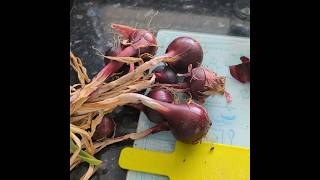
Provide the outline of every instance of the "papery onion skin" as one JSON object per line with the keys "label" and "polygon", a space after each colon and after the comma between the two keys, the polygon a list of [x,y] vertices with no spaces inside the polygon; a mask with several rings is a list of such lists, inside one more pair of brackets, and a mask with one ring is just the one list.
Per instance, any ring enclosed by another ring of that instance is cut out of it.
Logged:
{"label": "papery onion skin", "polygon": [[229,69],[231,76],[242,83],[250,82],[250,59],[244,56],[243,56],[239,58],[243,62],[240,64],[229,66]]}

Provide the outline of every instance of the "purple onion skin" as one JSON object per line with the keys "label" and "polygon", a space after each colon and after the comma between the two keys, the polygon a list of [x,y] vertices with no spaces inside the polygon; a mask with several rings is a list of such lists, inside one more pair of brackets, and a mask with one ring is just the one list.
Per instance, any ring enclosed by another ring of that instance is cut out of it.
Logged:
{"label": "purple onion skin", "polygon": [[[174,100],[173,96],[171,92],[165,89],[157,88],[156,89],[152,89],[147,95],[149,97],[156,100],[169,103],[172,103]],[[148,107],[146,107],[145,106],[144,111],[149,120],[155,123],[160,123],[166,121],[162,114]]]}
{"label": "purple onion skin", "polygon": [[177,38],[171,42],[166,51],[166,55],[171,56],[177,56],[177,60],[173,62],[167,63],[178,73],[185,73],[188,71],[188,67],[191,63],[193,68],[198,67],[201,65],[203,58],[203,52],[202,47],[201,47],[199,42],[190,37],[179,37]]}
{"label": "purple onion skin", "polygon": [[110,118],[106,116],[105,115],[99,125],[97,125],[94,135],[92,137],[93,140],[96,141],[100,139],[107,138],[111,137],[113,135],[115,127],[115,122]]}
{"label": "purple onion skin", "polygon": [[231,76],[237,80],[242,83],[250,82],[250,59],[247,57],[244,56],[240,57],[240,59],[242,62],[242,63],[235,65],[229,66],[229,69]]}
{"label": "purple onion skin", "polygon": [[155,69],[151,72],[155,74],[156,78],[156,82],[161,83],[169,84],[173,84],[177,83],[177,76],[175,72],[168,66],[164,65],[163,65],[155,68]]}
{"label": "purple onion skin", "polygon": [[189,103],[179,104],[174,104],[158,101],[156,101],[160,104],[168,108],[170,111],[164,111],[160,112],[167,121],[171,131],[175,138],[180,141],[189,144],[195,144],[199,142],[207,133],[212,124],[207,112],[203,107],[193,102]]}

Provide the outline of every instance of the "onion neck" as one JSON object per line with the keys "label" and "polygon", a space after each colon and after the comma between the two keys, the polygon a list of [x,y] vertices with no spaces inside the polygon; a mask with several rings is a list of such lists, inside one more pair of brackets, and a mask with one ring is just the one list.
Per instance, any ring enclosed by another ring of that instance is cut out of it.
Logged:
{"label": "onion neck", "polygon": [[170,130],[170,129],[167,122],[162,122],[160,123],[155,126],[150,129],[152,129],[151,134],[158,133],[156,132],[166,131]]}
{"label": "onion neck", "polygon": [[162,122],[142,132],[136,133],[135,137],[129,139],[140,139],[147,136],[151,134],[154,134],[162,131],[166,131],[170,130],[170,129],[167,122]]}
{"label": "onion neck", "polygon": [[117,56],[120,57],[131,57],[136,55],[137,53],[137,49],[133,48],[135,47],[129,46],[127,47],[120,52]]}
{"label": "onion neck", "polygon": [[[103,68],[95,78],[96,80],[105,81],[109,76],[115,72],[116,72],[122,67],[124,63],[117,61],[112,60]],[[117,56],[120,57],[129,57],[133,56],[137,54],[137,50],[135,49],[131,46],[129,46],[122,50]]]}

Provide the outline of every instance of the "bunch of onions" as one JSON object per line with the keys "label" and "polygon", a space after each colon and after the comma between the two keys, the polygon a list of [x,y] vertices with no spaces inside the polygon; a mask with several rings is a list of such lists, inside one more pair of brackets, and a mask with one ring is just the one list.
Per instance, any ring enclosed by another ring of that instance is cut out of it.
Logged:
{"label": "bunch of onions", "polygon": [[[142,138],[150,134],[162,131],[169,130],[167,123],[160,123],[153,127],[141,132],[132,133],[117,137],[110,137],[111,132],[114,131],[113,121],[105,116],[107,114],[113,111],[117,105],[126,105],[119,102],[112,102],[113,106],[109,109],[101,109],[90,106],[91,111],[83,113],[81,113],[81,109],[87,107],[87,104],[90,104],[89,98],[92,98],[92,102],[101,102],[102,99],[107,100],[122,94],[126,94],[128,92],[138,92],[148,87],[155,81],[155,76],[144,75],[145,71],[155,66],[160,62],[169,62],[175,60],[172,58],[163,57],[159,58],[154,58],[141,64],[133,71],[128,73],[117,79],[110,82],[105,82],[101,76],[97,76],[89,82],[82,79],[80,89],[78,85],[70,86],[70,171],[83,161],[89,163],[89,167],[87,171],[81,179],[89,179],[102,162],[94,157],[95,154],[108,145],[126,140],[133,140]],[[80,58],[75,57],[71,51],[70,54],[70,63],[74,69],[78,73],[78,77],[84,78],[87,77],[86,71],[83,67]],[[100,94],[100,91],[96,91],[99,87],[103,87],[103,91],[106,94]],[[120,60],[129,61],[131,60],[126,57],[121,57]],[[92,97],[92,92],[97,92],[96,97]]]}
{"label": "bunch of onions", "polygon": [[[130,45],[114,52],[118,57],[132,57],[137,56],[141,54],[146,53],[153,55],[156,53],[157,47],[157,42],[155,36],[150,32],[146,30],[142,29],[138,29],[123,25],[117,24],[112,24],[112,28],[119,32],[123,37],[127,39]],[[70,98],[70,112],[71,114],[77,110],[82,104],[90,98],[90,96],[95,96],[101,92],[94,93],[104,82],[110,75],[118,71],[122,67],[124,63],[118,61],[112,60],[93,78],[91,82],[79,91],[73,94]],[[132,64],[131,66],[131,70],[135,69]]]}
{"label": "bunch of onions", "polygon": [[[169,45],[164,56],[176,57],[176,61],[168,63],[168,67],[167,65],[157,67],[153,72],[155,73],[156,77],[156,82],[160,83],[159,87],[160,86],[167,86],[172,87],[178,89],[185,89],[185,91],[191,94],[194,99],[198,100],[203,103],[205,98],[209,97],[211,95],[220,94],[224,94],[227,98],[228,103],[231,101],[231,97],[225,90],[225,77],[219,76],[215,73],[201,66],[203,58],[203,51],[201,47],[199,42],[190,37],[183,36],[185,37],[179,37],[173,40]],[[184,83],[178,83],[177,76],[185,76]]]}
{"label": "bunch of onions", "polygon": [[[90,164],[89,168],[83,179],[88,179],[94,172],[101,162],[92,156],[108,145],[125,140],[133,140],[142,138],[157,132],[170,130],[177,140],[189,144],[194,144],[200,142],[207,133],[212,124],[207,112],[202,106],[191,100],[184,103],[175,103],[174,96],[166,87],[168,85],[177,89],[182,89],[191,94],[194,99],[200,100],[214,94],[221,94],[225,93],[225,77],[218,76],[217,74],[201,66],[203,59],[203,50],[198,41],[190,37],[185,36],[174,39],[169,45],[164,55],[157,57],[153,57],[157,50],[157,42],[155,36],[149,31],[142,29],[138,29],[118,24],[112,24],[112,28],[119,32],[126,41],[126,43],[116,47],[111,48],[105,55],[106,66],[89,82],[81,81],[88,84],[82,84],[82,88],[78,89],[72,87],[70,91],[70,125],[71,129],[70,136],[70,152],[72,155],[70,159],[70,170],[78,165],[81,161],[85,161]],[[116,107],[125,105],[131,105],[143,111],[151,122],[157,123],[154,127],[141,132],[133,133],[118,137],[114,137],[116,124],[111,117],[106,114],[113,112]],[[106,81],[110,76],[122,70],[124,72],[117,80]],[[164,65],[156,68],[152,71],[151,75],[145,75],[146,71],[160,63],[164,61]],[[155,82],[159,85],[152,89],[146,96],[139,93],[154,85]],[[148,61],[143,62],[144,54],[152,58]],[[184,81],[179,83],[179,76],[183,77]],[[140,62],[139,66],[135,67],[136,62]],[[129,68],[124,66],[124,64],[130,64]],[[82,77],[86,77],[84,72],[77,73],[84,73]]]}

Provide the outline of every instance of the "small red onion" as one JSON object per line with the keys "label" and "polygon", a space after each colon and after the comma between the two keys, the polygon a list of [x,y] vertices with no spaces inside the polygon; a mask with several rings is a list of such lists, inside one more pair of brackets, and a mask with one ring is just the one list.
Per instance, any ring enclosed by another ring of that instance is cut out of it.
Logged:
{"label": "small red onion", "polygon": [[[169,90],[160,88],[154,88],[156,89],[152,89],[147,95],[149,97],[156,100],[169,103],[172,103],[174,100],[172,93]],[[148,107],[146,107],[145,106],[144,111],[149,120],[155,123],[159,123],[165,121],[166,121],[162,115],[158,112]]]}
{"label": "small red onion", "polygon": [[192,144],[198,143],[207,133],[209,129],[212,124],[211,120],[209,118],[207,111],[201,106],[193,102],[189,103],[179,104],[174,104],[157,101],[160,104],[168,109],[167,111],[159,110],[159,111],[167,121],[171,131],[175,138],[185,143]]}
{"label": "small red onion", "polygon": [[189,81],[189,90],[193,98],[198,99],[202,99],[206,98],[211,95],[218,94],[224,94],[225,90],[225,80],[226,78],[222,76],[219,77],[216,73],[212,72],[207,69],[203,67],[198,67],[191,70],[191,77]]}
{"label": "small red onion", "polygon": [[[140,54],[147,53],[152,54],[150,55],[155,55],[155,54],[157,50],[157,44],[156,37],[149,31],[142,29],[136,29],[128,26],[117,24],[112,24],[112,26],[111,27],[120,33],[121,33],[121,35],[129,40],[129,44],[131,44],[126,48],[124,49],[122,53],[129,47],[132,52],[128,53],[132,55],[129,56],[136,56]],[[135,52],[133,52],[132,48],[133,48]]]}
{"label": "small red onion", "polygon": [[174,57],[178,58],[177,59],[176,61],[168,63],[177,73],[185,73],[188,71],[188,67],[191,63],[193,68],[198,67],[201,65],[203,58],[203,51],[201,47],[199,42],[190,37],[178,37],[170,43],[170,44],[167,48],[165,56]]}
{"label": "small red onion", "polygon": [[163,65],[155,68],[155,69],[151,72],[155,74],[156,78],[156,82],[169,84],[173,84],[177,83],[177,76],[175,72],[168,66],[164,65]]}
{"label": "small red onion", "polygon": [[92,137],[93,140],[96,141],[104,138],[108,138],[112,136],[114,132],[115,128],[115,122],[110,118],[106,116],[105,115],[99,125],[97,125],[96,129]]}
{"label": "small red onion", "polygon": [[152,55],[156,55],[155,54],[157,50],[157,42],[155,36],[150,32],[146,30],[140,29],[141,30],[134,31],[129,37],[130,43],[138,50],[137,53],[140,54],[147,53]]}
{"label": "small red onion", "polygon": [[[142,29],[136,29],[128,26],[117,24],[112,24],[112,28],[119,32],[123,37],[128,38],[128,44],[131,44],[130,45],[126,47],[119,52],[118,51],[117,56],[122,57],[134,57],[144,53],[148,53],[152,55],[156,53],[157,48],[157,44],[155,36],[150,32],[146,30]],[[98,74],[95,78],[100,78],[101,80],[102,81],[107,78],[112,74],[117,71],[122,67],[124,63],[116,61],[112,61],[106,65]]]}

